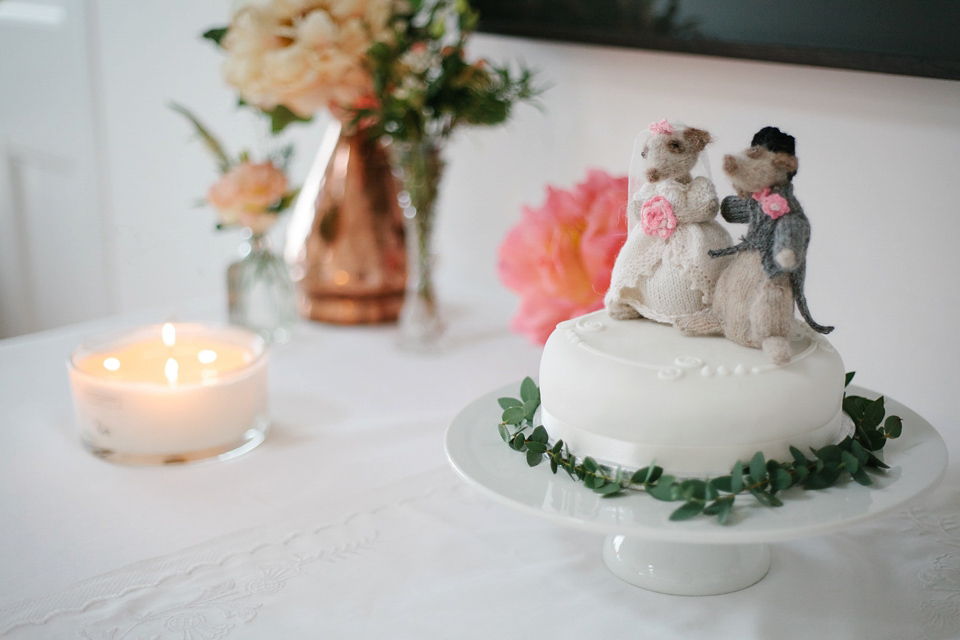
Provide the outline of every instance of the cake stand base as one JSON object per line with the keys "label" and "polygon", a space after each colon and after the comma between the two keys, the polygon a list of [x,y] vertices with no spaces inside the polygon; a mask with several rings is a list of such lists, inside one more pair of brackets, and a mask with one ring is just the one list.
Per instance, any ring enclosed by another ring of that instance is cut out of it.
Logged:
{"label": "cake stand base", "polygon": [[[785,506],[773,510],[743,498],[725,526],[713,518],[701,517],[675,523],[669,517],[680,503],[659,501],[638,491],[607,499],[561,473],[553,476],[545,464],[533,469],[501,440],[496,427],[503,413],[496,399],[517,394],[520,382],[487,393],[464,408],[447,429],[445,446],[450,462],[463,479],[490,499],[512,508],[559,524],[606,535],[603,551],[604,564],[618,577],[632,585],[664,594],[694,596],[722,594],[744,589],[760,581],[769,571],[771,553],[768,544],[839,531],[904,508],[937,485],[947,468],[947,448],[935,429],[914,411],[887,397],[887,413],[903,418],[903,436],[888,443],[883,453],[891,469],[871,475],[874,485],[868,488],[849,481],[822,491],[805,491],[794,487],[783,492]],[[878,394],[853,386],[848,391],[874,399]]]}
{"label": "cake stand base", "polygon": [[765,576],[770,566],[770,551],[766,544],[690,544],[654,541],[620,534],[607,535],[603,549],[603,558],[606,565],[616,576],[628,583],[652,591],[673,595],[695,596],[716,595],[737,591],[755,584]]}

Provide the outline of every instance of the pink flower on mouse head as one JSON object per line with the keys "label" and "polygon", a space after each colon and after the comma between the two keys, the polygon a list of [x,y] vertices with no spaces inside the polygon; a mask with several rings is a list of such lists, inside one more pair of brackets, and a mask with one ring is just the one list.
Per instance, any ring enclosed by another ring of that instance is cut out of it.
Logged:
{"label": "pink flower on mouse head", "polygon": [[669,238],[677,228],[677,220],[673,212],[670,202],[662,196],[656,196],[645,201],[641,208],[641,224],[643,232],[648,235],[657,235],[663,239]]}
{"label": "pink flower on mouse head", "polygon": [[659,122],[650,123],[649,129],[652,135],[665,134],[669,135],[674,133],[674,129],[665,118]]}

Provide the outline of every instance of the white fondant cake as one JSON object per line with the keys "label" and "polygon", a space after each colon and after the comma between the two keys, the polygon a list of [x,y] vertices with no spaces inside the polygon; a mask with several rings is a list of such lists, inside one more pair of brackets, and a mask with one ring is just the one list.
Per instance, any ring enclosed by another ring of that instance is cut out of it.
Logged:
{"label": "white fondant cake", "polygon": [[790,444],[804,451],[840,440],[845,368],[839,355],[826,339],[798,322],[791,343],[793,353],[790,363],[775,366],[761,350],[744,347],[722,337],[685,337],[673,326],[642,320],[613,320],[602,310],[559,324],[546,343],[540,366],[541,420],[553,440],[562,439],[577,457],[590,456],[602,463],[637,469],[653,462],[678,476],[727,474],[738,459],[746,462],[759,450],[769,459],[790,460]]}

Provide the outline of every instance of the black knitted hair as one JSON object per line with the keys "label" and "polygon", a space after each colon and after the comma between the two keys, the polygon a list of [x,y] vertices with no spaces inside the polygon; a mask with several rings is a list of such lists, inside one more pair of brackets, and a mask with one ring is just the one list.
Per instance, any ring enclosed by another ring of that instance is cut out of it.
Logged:
{"label": "black knitted hair", "polygon": [[775,153],[787,153],[791,155],[795,155],[795,138],[781,131],[777,127],[768,127],[763,128],[755,134],[751,142],[751,146],[760,146],[769,150]]}

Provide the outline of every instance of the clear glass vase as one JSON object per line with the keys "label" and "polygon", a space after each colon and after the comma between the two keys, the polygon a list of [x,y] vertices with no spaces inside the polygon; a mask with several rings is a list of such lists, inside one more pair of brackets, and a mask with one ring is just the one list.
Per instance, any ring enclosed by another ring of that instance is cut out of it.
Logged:
{"label": "clear glass vase", "polygon": [[435,255],[432,251],[432,240],[439,184],[445,167],[441,155],[442,140],[433,137],[418,141],[394,141],[391,146],[396,173],[401,185],[398,199],[404,218],[407,253],[407,282],[403,305],[399,319],[399,340],[401,348],[417,352],[430,352],[438,349],[445,327],[438,303],[434,282]]}
{"label": "clear glass vase", "polygon": [[245,229],[246,238],[240,249],[240,260],[230,265],[227,272],[229,317],[231,323],[254,331],[271,343],[279,344],[287,341],[297,317],[294,285],[291,280],[286,263],[271,250],[268,238],[264,234]]}

